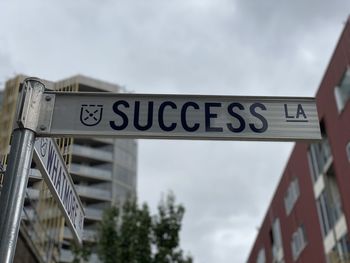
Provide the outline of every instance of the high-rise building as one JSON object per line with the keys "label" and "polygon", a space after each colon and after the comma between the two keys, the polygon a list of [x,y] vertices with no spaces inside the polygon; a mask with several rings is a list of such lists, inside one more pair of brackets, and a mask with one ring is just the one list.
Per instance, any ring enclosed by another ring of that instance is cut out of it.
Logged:
{"label": "high-rise building", "polygon": [[346,23],[316,95],[316,99],[322,136],[322,141],[311,143],[296,143],[258,233],[248,259],[248,263],[257,263],[274,262],[278,263],[301,262],[334,263],[350,262],[350,138],[350,18]]}
{"label": "high-rise building", "polygon": [[[128,197],[136,196],[137,170],[137,145],[135,140],[126,139],[90,138],[58,138],[57,141],[85,210],[85,215],[83,241],[93,246],[96,241],[96,231],[98,223],[102,218],[103,210],[111,205],[118,205]],[[70,231],[64,224],[64,219],[41,176],[34,163],[30,173],[21,227],[21,236],[26,235],[26,243],[30,243],[29,249],[36,257],[36,262],[71,262],[73,258],[71,247],[72,235]],[[6,165],[6,160],[9,150],[10,136],[12,128],[19,85],[25,77],[21,75],[6,82],[6,86],[3,95],[3,101],[0,113],[0,154],[2,158],[2,163]],[[47,87],[58,91],[77,92],[125,92],[120,86],[79,75],[61,81],[55,82],[44,81]],[[90,262],[98,262],[97,256],[94,252],[91,257]],[[16,257],[22,257],[17,253]]]}

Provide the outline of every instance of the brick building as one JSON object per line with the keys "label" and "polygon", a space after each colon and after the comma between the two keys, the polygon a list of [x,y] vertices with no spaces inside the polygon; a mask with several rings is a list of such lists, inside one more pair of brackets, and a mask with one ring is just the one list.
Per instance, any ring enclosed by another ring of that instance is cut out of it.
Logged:
{"label": "brick building", "polygon": [[350,262],[350,238],[349,234],[350,220],[350,18],[349,18],[341,35],[322,80],[316,95],[317,106],[323,140],[319,142],[311,143],[297,142],[292,152],[262,223],[247,261],[249,263],[257,263],[274,262],[278,263],[301,262],[315,262],[319,263],[338,262]]}

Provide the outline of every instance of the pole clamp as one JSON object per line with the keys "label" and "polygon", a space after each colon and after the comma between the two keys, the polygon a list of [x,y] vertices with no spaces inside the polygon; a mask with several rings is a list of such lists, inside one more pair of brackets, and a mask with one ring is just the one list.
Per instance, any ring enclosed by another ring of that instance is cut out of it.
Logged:
{"label": "pole clamp", "polygon": [[41,103],[43,95],[45,88],[45,86],[43,82],[36,78],[26,78],[22,84],[22,89],[20,92],[19,100],[17,106],[17,124],[19,128],[26,128],[36,132],[37,127],[40,114]]}

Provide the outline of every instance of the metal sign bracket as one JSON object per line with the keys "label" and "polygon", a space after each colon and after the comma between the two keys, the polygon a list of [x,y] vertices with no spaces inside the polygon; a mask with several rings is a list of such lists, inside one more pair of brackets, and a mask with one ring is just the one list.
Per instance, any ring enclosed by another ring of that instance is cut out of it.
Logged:
{"label": "metal sign bracket", "polygon": [[20,97],[19,106],[17,112],[17,123],[20,128],[24,128],[29,129],[36,132],[40,111],[41,102],[44,90],[44,86],[38,79],[34,78],[29,78],[24,81],[23,86]]}
{"label": "metal sign bracket", "polygon": [[42,132],[46,132],[50,131],[52,121],[52,117],[54,109],[55,101],[55,94],[44,93],[41,106],[41,110],[38,122],[37,129],[35,130]]}

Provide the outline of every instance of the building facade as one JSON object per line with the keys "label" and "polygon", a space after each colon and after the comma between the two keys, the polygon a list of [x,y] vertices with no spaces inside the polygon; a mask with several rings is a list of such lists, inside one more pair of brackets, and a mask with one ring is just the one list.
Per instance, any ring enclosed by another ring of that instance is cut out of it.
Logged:
{"label": "building facade", "polygon": [[273,197],[248,258],[247,263],[257,263],[274,262],[278,263],[305,262],[330,263],[350,262],[350,148],[350,20],[348,20],[338,42],[317,92],[316,99],[323,141],[311,143],[296,143]]}
{"label": "building facade", "polygon": [[[93,246],[96,242],[97,227],[102,218],[103,210],[112,205],[118,205],[128,198],[136,195],[137,173],[137,145],[135,140],[99,138],[57,138],[57,142],[84,207],[85,215],[83,241]],[[37,258],[37,262],[70,262],[74,259],[71,251],[72,235],[69,229],[64,223],[64,219],[41,176],[33,163],[29,179],[21,227],[21,233],[28,236],[27,240],[30,244],[31,251]],[[3,96],[3,101],[0,114],[0,154],[2,158],[2,164],[6,165],[6,161],[9,150],[10,139],[19,84],[26,77],[21,75],[7,81]],[[57,91],[78,92],[124,92],[120,86],[78,75],[58,82],[45,81],[46,87]],[[98,262],[97,254],[93,252],[90,262]],[[20,261],[21,254],[17,253],[16,258]]]}

